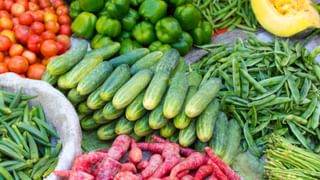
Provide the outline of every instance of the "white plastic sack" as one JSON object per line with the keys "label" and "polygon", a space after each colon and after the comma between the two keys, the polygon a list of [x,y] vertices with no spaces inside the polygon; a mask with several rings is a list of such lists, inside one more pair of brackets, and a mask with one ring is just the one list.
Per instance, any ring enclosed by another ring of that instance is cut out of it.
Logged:
{"label": "white plastic sack", "polygon": [[[64,95],[47,83],[43,81],[39,81],[22,78],[12,73],[7,73],[0,76],[0,89],[4,89],[13,92],[17,92],[20,88],[24,94],[38,96],[30,102],[34,104],[40,103],[43,107],[47,119],[56,129],[60,137],[60,141],[62,142],[63,146],[61,151],[59,155],[59,160],[55,170],[67,170],[71,168],[73,161],[77,155],[81,153],[81,141],[82,135],[78,117],[72,105],[64,96]],[[45,178],[48,180],[56,180],[60,179],[52,173],[49,177]]]}

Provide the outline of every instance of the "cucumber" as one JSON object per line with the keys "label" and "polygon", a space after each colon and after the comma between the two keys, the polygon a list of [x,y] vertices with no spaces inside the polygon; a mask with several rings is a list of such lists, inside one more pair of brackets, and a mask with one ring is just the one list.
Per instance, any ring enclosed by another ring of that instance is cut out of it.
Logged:
{"label": "cucumber", "polygon": [[173,71],[176,67],[178,63],[178,61],[180,57],[179,53],[176,49],[170,48],[172,49],[167,50],[164,54],[160,61],[157,65],[156,68],[156,72],[164,71],[169,73],[169,74],[173,72]]}
{"label": "cucumber", "polygon": [[227,139],[227,143],[225,149],[223,157],[222,155],[222,160],[226,163],[230,165],[233,161],[234,159],[237,155],[240,147],[241,135],[241,128],[237,121],[233,119],[229,122],[228,128]]}
{"label": "cucumber", "polygon": [[188,81],[187,76],[183,73],[177,73],[173,78],[170,84],[170,86],[165,98],[164,103],[163,112],[164,116],[168,119],[171,119],[177,116],[183,107],[183,106],[188,89]]}
{"label": "cucumber", "polygon": [[225,149],[228,135],[228,120],[226,114],[222,112],[219,112],[217,120],[215,124],[214,133],[213,137],[210,141],[209,144],[210,146],[219,157],[222,157],[224,154]]}
{"label": "cucumber", "polygon": [[133,130],[135,123],[135,122],[128,121],[125,117],[121,117],[117,122],[115,129],[115,132],[119,135],[126,134],[130,134]]}
{"label": "cucumber", "polygon": [[185,60],[184,58],[180,57],[178,61],[178,63],[172,74],[173,78],[177,73],[181,73],[181,72],[185,73],[188,69],[188,65]]}
{"label": "cucumber", "polygon": [[168,122],[168,119],[165,118],[163,114],[163,103],[161,103],[158,107],[151,112],[149,118],[149,126],[153,129],[155,130],[160,129],[165,126]]}
{"label": "cucumber", "polygon": [[52,85],[55,85],[57,83],[59,76],[50,75],[47,70],[46,72],[45,70],[45,72],[42,77],[42,80],[47,82]]}
{"label": "cucumber", "polygon": [[116,42],[113,42],[112,44],[105,46],[104,46],[100,48],[93,49],[93,50],[87,53],[87,55],[93,56],[97,56],[97,55],[102,57],[103,60],[106,60],[110,58],[116,54],[120,49],[120,43]]}
{"label": "cucumber", "polygon": [[134,64],[132,65],[131,70],[131,74],[134,74],[143,69],[147,69],[156,64],[159,62],[163,55],[164,54],[160,51],[155,51],[148,54],[140,59]]}
{"label": "cucumber", "polygon": [[212,138],[216,120],[219,112],[219,107],[220,105],[218,100],[216,99],[212,101],[205,110],[199,117],[196,121],[196,131],[198,139],[202,142],[207,142]]}
{"label": "cucumber", "polygon": [[87,75],[80,81],[77,87],[77,90],[80,95],[87,95],[94,91],[96,89],[105,81],[108,76],[112,73],[113,69],[112,65],[108,62],[102,62],[97,66]]}
{"label": "cucumber", "polygon": [[93,115],[93,118],[97,124],[104,124],[108,122],[104,117],[103,113],[103,109],[102,109],[95,111]]}
{"label": "cucumber", "polygon": [[189,86],[199,87],[202,80],[202,75],[199,73],[195,71],[191,71],[193,72],[189,72],[188,75],[188,80]]}
{"label": "cucumber", "polygon": [[175,133],[176,129],[171,121],[169,122],[165,125],[165,126],[160,129],[160,135],[165,138],[169,138]]}
{"label": "cucumber", "polygon": [[175,143],[179,143],[179,132],[177,131],[169,138],[166,139],[169,140],[171,142]]}
{"label": "cucumber", "polygon": [[110,140],[114,139],[117,135],[115,132],[116,121],[113,121],[109,123],[100,127],[97,131],[97,135],[98,139],[103,140]]}
{"label": "cucumber", "polygon": [[122,64],[127,64],[131,66],[133,64],[138,60],[149,53],[149,50],[146,48],[138,48],[133,50],[128,53],[126,53],[120,56],[114,58],[109,61],[114,67],[116,67]]}
{"label": "cucumber", "polygon": [[105,119],[109,121],[119,118],[123,113],[124,111],[123,109],[119,110],[115,108],[112,104],[112,102],[108,102],[104,107],[103,110],[103,114]]}
{"label": "cucumber", "polygon": [[83,117],[80,121],[81,128],[84,130],[93,130],[99,127],[100,125],[96,123],[92,116],[87,116]]}
{"label": "cucumber", "polygon": [[72,102],[73,104],[77,104],[83,101],[87,98],[87,96],[83,96],[78,93],[76,89],[73,89],[69,91],[68,96],[67,96],[71,103]]}
{"label": "cucumber", "polygon": [[142,117],[142,118],[135,122],[134,129],[134,133],[139,136],[141,137],[146,136],[152,133],[153,131],[149,126],[148,120],[149,118],[147,114],[146,116]]}
{"label": "cucumber", "polygon": [[87,101],[83,102],[79,104],[77,109],[78,111],[78,113],[86,115],[90,114],[94,111],[87,106],[87,102],[85,102]]}
{"label": "cucumber", "polygon": [[89,43],[87,41],[83,39],[73,38],[72,41],[72,45],[70,49],[65,53],[62,55],[55,57],[52,61],[51,60],[47,66],[47,70],[50,75],[55,76],[61,75],[67,72],[71,69],[77,64],[78,64],[85,55],[87,51]]}
{"label": "cucumber", "polygon": [[58,85],[60,88],[67,89],[71,89],[76,87],[80,80],[88,74],[99,64],[103,61],[102,57],[100,56],[94,56],[86,55],[84,59],[78,64],[74,67],[70,71],[63,75],[59,77],[58,81]]}
{"label": "cucumber", "polygon": [[215,78],[205,81],[204,83],[198,90],[190,100],[187,104],[186,107],[185,112],[188,117],[192,118],[196,117],[202,113],[206,108],[209,104],[215,97],[219,91],[221,87],[221,79]]}
{"label": "cucumber", "polygon": [[139,94],[135,99],[126,109],[125,114],[126,118],[130,121],[135,121],[141,118],[146,112],[146,111],[143,105],[143,100],[145,93],[146,92],[143,92]]}
{"label": "cucumber", "polygon": [[194,142],[194,146],[195,150],[196,150],[200,152],[204,152],[204,148],[208,146],[208,143],[199,141],[200,140],[196,140],[195,144]]}
{"label": "cucumber", "polygon": [[107,101],[111,100],[115,93],[120,89],[123,84],[129,80],[130,76],[130,69],[128,65],[124,64],[119,66],[118,66],[107,79],[103,84],[101,87],[101,91],[100,96],[102,100]]}
{"label": "cucumber", "polygon": [[113,98],[112,103],[116,109],[122,109],[126,107],[143,91],[151,80],[153,73],[151,70],[146,69],[140,71],[136,74],[127,82],[117,91]]}
{"label": "cucumber", "polygon": [[183,146],[183,147],[187,147],[192,145],[196,139],[196,123],[193,119],[193,121],[191,121],[189,125],[184,129],[180,130],[179,135],[179,144]]}
{"label": "cucumber", "polygon": [[106,101],[105,101],[100,98],[101,88],[98,88],[98,89],[92,92],[89,96],[87,100],[87,104],[90,109],[94,110],[102,108],[106,103]]}

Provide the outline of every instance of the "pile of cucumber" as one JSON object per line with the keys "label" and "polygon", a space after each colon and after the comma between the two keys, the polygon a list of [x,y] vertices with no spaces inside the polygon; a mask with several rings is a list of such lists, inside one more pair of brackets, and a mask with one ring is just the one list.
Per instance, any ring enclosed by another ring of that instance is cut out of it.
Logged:
{"label": "pile of cucumber", "polygon": [[[164,53],[159,51],[151,52],[144,48],[136,49],[120,56],[115,56],[121,46],[117,43],[87,52],[88,43],[83,40],[77,39],[70,50],[49,63],[43,79],[53,85],[66,94],[71,103],[75,106],[81,119],[81,127],[85,130],[97,130],[97,135],[100,140],[111,140],[121,134],[128,134],[137,139],[156,133],[167,139],[178,142],[183,146],[187,147],[192,145],[196,142],[200,145],[209,143],[213,136],[216,120],[220,121],[219,114],[220,103],[216,97],[222,85],[220,79],[214,78],[203,81],[202,76],[196,72],[187,72],[188,66],[175,49],[170,49]],[[223,136],[224,140],[231,134],[232,140],[236,136],[240,137],[240,127],[228,127],[228,119],[221,117],[225,122],[224,127],[218,126],[219,130],[223,135],[214,135],[218,137]],[[228,133],[229,129],[239,129],[232,133]],[[233,146],[241,143],[239,138],[239,143],[230,142]],[[212,146],[220,146],[211,141]],[[224,146],[225,141],[218,141]]]}

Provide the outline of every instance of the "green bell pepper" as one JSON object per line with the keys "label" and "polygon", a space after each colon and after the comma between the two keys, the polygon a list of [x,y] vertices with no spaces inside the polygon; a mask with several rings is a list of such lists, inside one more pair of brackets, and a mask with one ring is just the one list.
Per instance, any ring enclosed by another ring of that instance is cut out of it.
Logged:
{"label": "green bell pepper", "polygon": [[131,37],[131,33],[126,31],[122,31],[120,35],[118,36],[116,40],[120,42],[124,40],[125,39],[127,39]]}
{"label": "green bell pepper", "polygon": [[212,28],[210,23],[206,21],[203,21],[199,23],[199,24],[196,28],[191,31],[191,35],[194,41],[194,44],[198,45],[202,45],[210,42],[211,41],[212,33]]}
{"label": "green bell pepper", "polygon": [[97,12],[101,10],[103,8],[104,4],[104,0],[79,0],[80,2],[80,6],[82,10],[89,12]]}
{"label": "green bell pepper", "polygon": [[188,31],[192,30],[192,29],[196,28],[201,20],[201,13],[194,5],[190,4],[185,4],[187,5],[184,5],[177,7],[174,13],[174,17],[178,20],[183,30]]}
{"label": "green bell pepper", "polygon": [[130,0],[130,3],[131,5],[136,7],[137,6],[141,4],[144,0]]}
{"label": "green bell pepper", "polygon": [[118,20],[109,18],[106,16],[101,16],[97,21],[96,25],[96,29],[98,33],[105,35],[106,35],[113,38],[118,36],[121,32],[121,24]]}
{"label": "green bell pepper", "polygon": [[154,24],[155,23],[160,19],[165,16],[166,16],[168,6],[165,1],[161,0],[145,0],[141,5],[139,9],[139,14],[145,18],[143,19],[150,20],[150,22]]}
{"label": "green bell pepper", "polygon": [[97,48],[101,48],[101,47],[109,45],[113,43],[113,41],[108,37],[101,34],[96,34],[91,41],[91,48],[95,49]]}
{"label": "green bell pepper", "polygon": [[71,26],[71,28],[73,32],[76,36],[84,38],[89,39],[94,35],[96,22],[97,20],[96,16],[94,14],[87,12],[83,12],[79,14],[73,22]]}
{"label": "green bell pepper", "polygon": [[81,12],[82,11],[80,5],[80,1],[78,0],[73,1],[70,5],[70,10],[69,14],[72,19],[75,19]]}
{"label": "green bell pepper", "polygon": [[190,34],[186,32],[183,32],[180,37],[178,41],[172,44],[172,47],[178,50],[180,54],[180,55],[184,55],[188,53],[192,46],[193,42],[193,40]]}
{"label": "green bell pepper", "polygon": [[159,40],[164,43],[173,43],[177,41],[180,36],[180,35],[182,32],[182,30],[179,23],[175,18],[171,17],[166,17],[164,18],[163,18],[156,23],[156,34]]}
{"label": "green bell pepper", "polygon": [[133,50],[134,49],[136,49],[142,47],[139,43],[135,41],[128,38],[129,39],[126,39],[122,41],[121,42],[120,54],[124,54],[129,52]]}
{"label": "green bell pepper", "polygon": [[148,45],[154,41],[156,40],[156,36],[154,30],[154,28],[152,24],[146,21],[143,21],[141,22],[135,26],[132,32],[133,37],[140,43],[144,45]]}
{"label": "green bell pepper", "polygon": [[139,15],[137,11],[133,9],[130,9],[128,13],[122,20],[122,26],[124,30],[128,31],[132,31],[132,30],[137,23],[137,22],[139,19]]}
{"label": "green bell pepper", "polygon": [[169,0],[169,2],[175,6],[179,6],[185,4],[186,2],[186,0]]}
{"label": "green bell pepper", "polygon": [[111,17],[117,19],[121,19],[126,16],[129,10],[130,1],[128,0],[108,0],[108,1],[105,5],[108,12]]}
{"label": "green bell pepper", "polygon": [[99,18],[101,16],[105,16],[110,17],[110,16],[105,6],[98,14]]}
{"label": "green bell pepper", "polygon": [[165,52],[171,48],[172,47],[168,44],[164,44],[160,41],[156,41],[154,42],[148,47],[150,51],[160,51]]}

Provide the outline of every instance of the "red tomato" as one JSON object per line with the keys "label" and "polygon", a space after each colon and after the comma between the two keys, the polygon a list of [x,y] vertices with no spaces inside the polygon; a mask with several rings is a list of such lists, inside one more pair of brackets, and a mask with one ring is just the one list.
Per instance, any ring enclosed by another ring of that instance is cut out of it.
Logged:
{"label": "red tomato", "polygon": [[40,2],[37,0],[28,0],[31,2],[38,4]]}
{"label": "red tomato", "polygon": [[58,18],[56,14],[54,13],[56,12],[45,12],[44,15],[44,22],[46,23],[50,21],[52,21],[57,22]]}
{"label": "red tomato", "polygon": [[69,25],[63,24],[65,25],[61,25],[60,30],[60,34],[62,34],[66,35],[71,36],[72,33],[70,25]]}
{"label": "red tomato", "polygon": [[56,13],[58,16],[63,15],[68,15],[69,10],[68,9],[65,5],[60,5],[62,6],[58,6],[56,10]]}
{"label": "red tomato", "polygon": [[23,53],[24,49],[22,45],[18,44],[14,44],[10,47],[9,54],[11,57],[15,56],[19,56]]}
{"label": "red tomato", "polygon": [[0,10],[5,10],[5,5],[4,0],[0,0]]}
{"label": "red tomato", "polygon": [[42,37],[38,35],[34,34],[33,35],[32,34],[28,40],[27,46],[29,50],[35,53],[39,53],[40,51],[41,44],[43,41]]}
{"label": "red tomato", "polygon": [[8,67],[10,71],[15,73],[20,74],[27,72],[28,68],[28,62],[26,58],[21,56],[15,56],[11,58],[8,64]]}
{"label": "red tomato", "polygon": [[24,44],[26,44],[31,33],[30,32],[30,28],[28,26],[20,25],[18,27],[17,25],[14,29],[14,31],[16,35],[17,40],[21,43]]}
{"label": "red tomato", "polygon": [[53,2],[53,7],[56,8],[62,5],[64,5],[64,1],[62,0],[53,0],[52,4]]}
{"label": "red tomato", "polygon": [[33,2],[29,2],[28,5],[29,12],[30,11],[35,11],[40,9],[39,5]]}
{"label": "red tomato", "polygon": [[12,0],[6,0],[4,1],[5,9],[8,11],[10,11],[12,6],[14,3],[14,1]]}
{"label": "red tomato", "polygon": [[50,0],[38,0],[39,2],[39,4],[42,9],[47,8],[51,6]]}
{"label": "red tomato", "polygon": [[2,52],[0,52],[0,62],[3,62],[5,57],[4,53]]}
{"label": "red tomato", "polygon": [[4,61],[7,65],[10,63],[11,58],[9,56],[5,56]]}
{"label": "red tomato", "polygon": [[18,25],[20,25],[19,20],[17,17],[13,17],[15,18],[12,18],[12,22],[14,27]]}
{"label": "red tomato", "polygon": [[1,17],[0,20],[0,29],[6,29],[11,30],[13,27],[13,23],[11,19],[7,17]]}
{"label": "red tomato", "polygon": [[20,15],[19,18],[19,23],[23,25],[27,25],[28,26],[32,24],[34,20],[32,15],[29,13],[24,13]]}
{"label": "red tomato", "polygon": [[22,56],[26,58],[27,59],[29,64],[33,64],[37,62],[37,57],[35,53],[31,51],[27,50],[25,50],[22,54]]}
{"label": "red tomato", "polygon": [[3,30],[0,34],[1,35],[8,37],[11,41],[13,43],[17,42],[16,41],[16,37],[14,32],[10,30]]}
{"label": "red tomato", "polygon": [[4,10],[0,10],[0,18],[4,17],[11,18],[11,16],[8,11]]}
{"label": "red tomato", "polygon": [[12,43],[10,39],[6,36],[2,35],[0,35],[0,42],[1,46],[0,47],[0,51],[5,51],[9,50],[10,46],[11,48]]}
{"label": "red tomato", "polygon": [[60,15],[58,19],[59,24],[69,24],[67,25],[71,24],[71,19],[69,15],[65,14],[61,15]]}
{"label": "red tomato", "polygon": [[61,34],[62,35],[58,35],[57,38],[57,42],[59,42],[63,44],[66,50],[70,48],[71,44],[69,36]]}
{"label": "red tomato", "polygon": [[46,66],[47,66],[47,64],[55,58],[55,56],[53,56],[49,58],[45,58],[41,61],[41,65],[42,64]]}
{"label": "red tomato", "polygon": [[0,74],[1,74],[5,73],[9,71],[6,63],[2,62],[0,62]]}
{"label": "red tomato", "polygon": [[41,52],[43,56],[48,58],[49,57],[55,56],[58,52],[58,48],[56,42],[57,41],[51,40],[45,40],[41,45]]}
{"label": "red tomato", "polygon": [[41,36],[43,39],[44,40],[56,40],[56,35],[53,33],[49,31],[46,31],[42,33]]}
{"label": "red tomato", "polygon": [[37,64],[39,63],[35,64],[34,64],[29,67],[27,74],[28,77],[32,79],[41,80],[42,76],[44,73],[46,68],[45,65],[41,64]]}
{"label": "red tomato", "polygon": [[58,23],[54,21],[49,21],[45,23],[45,28],[46,30],[51,32],[55,34],[58,32],[59,32],[60,27]]}
{"label": "red tomato", "polygon": [[59,55],[64,53],[66,50],[66,49],[63,43],[59,42],[57,42],[57,46],[58,50],[57,54]]}
{"label": "red tomato", "polygon": [[32,14],[35,21],[43,22],[44,16],[44,11],[42,10],[38,10],[31,13]]}
{"label": "red tomato", "polygon": [[45,28],[44,24],[40,22],[35,21],[37,22],[33,22],[31,26],[31,28],[36,34],[40,35],[44,32]]}
{"label": "red tomato", "polygon": [[25,10],[28,10],[28,0],[16,0],[16,3],[18,3],[24,6]]}
{"label": "red tomato", "polygon": [[17,3],[14,3],[11,7],[11,13],[12,15],[17,17],[24,13],[26,11],[25,7],[21,4]]}

